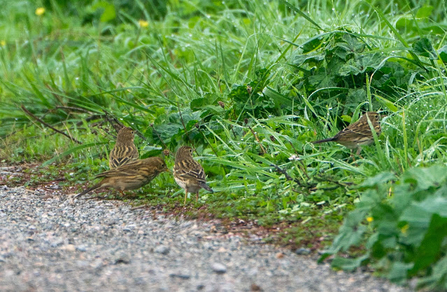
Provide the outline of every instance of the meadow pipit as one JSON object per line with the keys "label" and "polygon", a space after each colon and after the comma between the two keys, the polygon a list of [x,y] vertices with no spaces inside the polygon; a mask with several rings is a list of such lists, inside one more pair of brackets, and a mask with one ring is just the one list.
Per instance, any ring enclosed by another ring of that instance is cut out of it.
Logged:
{"label": "meadow pipit", "polygon": [[124,127],[119,130],[116,143],[114,147],[111,151],[109,157],[109,164],[110,170],[120,166],[128,163],[139,158],[139,154],[137,149],[134,143],[134,130],[128,127]]}
{"label": "meadow pipit", "polygon": [[117,189],[124,196],[123,191],[137,189],[149,183],[162,172],[168,171],[167,167],[163,159],[159,157],[152,157],[144,159],[132,161],[126,164],[104,172],[95,177],[103,179],[98,183],[75,196],[77,198],[91,191],[101,187],[111,187]]}
{"label": "meadow pipit", "polygon": [[176,182],[179,186],[185,190],[184,205],[186,202],[188,192],[192,193],[196,193],[196,202],[198,199],[200,189],[203,188],[213,193],[213,190],[206,184],[205,173],[202,166],[198,162],[193,159],[192,154],[193,149],[188,146],[183,146],[178,149],[175,157],[174,176]]}
{"label": "meadow pipit", "polygon": [[357,148],[357,155],[359,155],[361,150],[361,146],[373,144],[374,138],[370,127],[368,123],[368,119],[369,119],[378,137],[381,132],[380,122],[380,117],[378,113],[374,112],[366,112],[359,120],[340,131],[334,137],[316,141],[311,143],[317,144],[325,142],[336,142],[350,149],[354,149]]}

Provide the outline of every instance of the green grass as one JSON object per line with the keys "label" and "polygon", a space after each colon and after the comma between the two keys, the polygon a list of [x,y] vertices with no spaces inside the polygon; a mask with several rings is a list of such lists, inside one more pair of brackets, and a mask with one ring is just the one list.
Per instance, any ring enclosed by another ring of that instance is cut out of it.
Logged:
{"label": "green grass", "polygon": [[[116,134],[106,117],[113,117],[138,131],[136,142],[142,157],[159,155],[164,148],[174,152],[178,146],[186,144],[196,147],[196,158],[201,162],[216,193],[202,192],[198,204],[192,199],[184,215],[194,219],[207,215],[228,220],[251,220],[263,226],[291,225],[281,236],[281,241],[296,246],[321,246],[314,238],[322,238],[323,247],[331,242],[347,213],[355,209],[363,190],[358,187],[365,179],[390,171],[398,177],[410,169],[446,163],[447,111],[446,76],[447,46],[445,37],[447,28],[445,3],[438,1],[419,2],[415,1],[351,1],[349,6],[343,1],[273,1],[262,3],[251,1],[170,1],[167,5],[156,2],[96,1],[59,2],[55,1],[4,1],[0,16],[0,99],[0,161],[6,164],[32,162],[44,164],[44,171],[37,171],[33,184],[53,180],[60,173],[53,168],[63,169],[64,185],[83,189],[95,174],[107,169],[107,159]],[[352,162],[349,150],[335,143],[312,145],[311,141],[332,136],[367,110],[379,110],[383,114],[381,135]],[[149,185],[134,193],[133,204],[148,204],[169,212],[178,212],[184,194],[169,174],[163,174]],[[22,109],[22,105],[45,124],[26,114]],[[45,7],[44,15],[34,15],[37,7]],[[69,138],[53,131],[49,125],[65,133]],[[166,163],[172,168],[174,161],[170,156]]]}

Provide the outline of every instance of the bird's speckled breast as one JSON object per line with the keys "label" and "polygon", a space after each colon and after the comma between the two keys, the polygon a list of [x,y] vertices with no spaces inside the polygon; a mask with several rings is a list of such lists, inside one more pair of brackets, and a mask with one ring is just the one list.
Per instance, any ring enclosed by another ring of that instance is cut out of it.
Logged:
{"label": "bird's speckled breast", "polygon": [[181,180],[175,177],[174,178],[176,182],[181,188],[186,189],[186,181]]}

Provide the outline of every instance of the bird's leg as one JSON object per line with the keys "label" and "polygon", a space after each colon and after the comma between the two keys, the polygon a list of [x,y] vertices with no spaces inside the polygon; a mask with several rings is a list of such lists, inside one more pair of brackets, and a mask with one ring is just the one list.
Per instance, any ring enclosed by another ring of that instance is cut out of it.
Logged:
{"label": "bird's leg", "polygon": [[362,158],[362,159],[364,158],[360,155],[362,148],[359,146],[357,149],[357,150],[356,154]]}
{"label": "bird's leg", "polygon": [[356,153],[360,158],[361,159],[365,159],[360,155],[362,148],[359,146]]}
{"label": "bird's leg", "polygon": [[184,201],[184,205],[186,205],[187,196],[188,192],[189,191],[185,190],[185,196]]}
{"label": "bird's leg", "polygon": [[196,204],[198,201],[199,195],[199,191],[197,191],[196,196]]}
{"label": "bird's leg", "polygon": [[354,156],[353,151],[351,148],[350,152],[350,156],[353,160],[353,162],[357,161],[355,159],[355,154]]}
{"label": "bird's leg", "polygon": [[357,150],[355,154],[353,153],[353,149],[351,149],[351,156],[353,159],[353,163],[355,163],[358,167],[358,164],[355,159],[355,155],[359,156],[361,160],[362,159],[364,158],[360,155],[362,149],[361,148],[359,145],[357,148]]}

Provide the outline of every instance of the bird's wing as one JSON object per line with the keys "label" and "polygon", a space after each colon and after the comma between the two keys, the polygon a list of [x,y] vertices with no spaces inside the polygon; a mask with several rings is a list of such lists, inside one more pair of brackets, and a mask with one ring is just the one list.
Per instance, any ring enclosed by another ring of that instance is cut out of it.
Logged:
{"label": "bird's wing", "polygon": [[371,132],[369,127],[365,128],[366,127],[351,127],[353,128],[347,127],[339,132],[336,136],[338,137],[343,136],[343,137],[354,136],[371,136]]}
{"label": "bird's wing", "polygon": [[133,160],[137,159],[137,158],[130,156],[126,156],[124,157],[116,157],[112,158],[112,165],[115,165],[115,167],[126,164]]}
{"label": "bird's wing", "polygon": [[110,166],[112,167],[116,167],[129,163],[130,161],[138,159],[139,157],[138,151],[134,145],[133,146],[118,146],[120,147],[115,146],[112,150],[110,154]]}
{"label": "bird's wing", "polygon": [[175,168],[176,175],[186,179],[193,179],[201,181],[205,181],[205,173],[202,166],[197,162],[192,160],[190,161],[180,161],[181,165],[177,165]]}
{"label": "bird's wing", "polygon": [[122,165],[118,167],[101,173],[95,176],[98,178],[103,177],[118,177],[118,176],[122,177],[129,176],[135,176],[138,172],[138,170],[141,170],[141,161],[137,160],[135,160],[128,163],[129,164]]}

